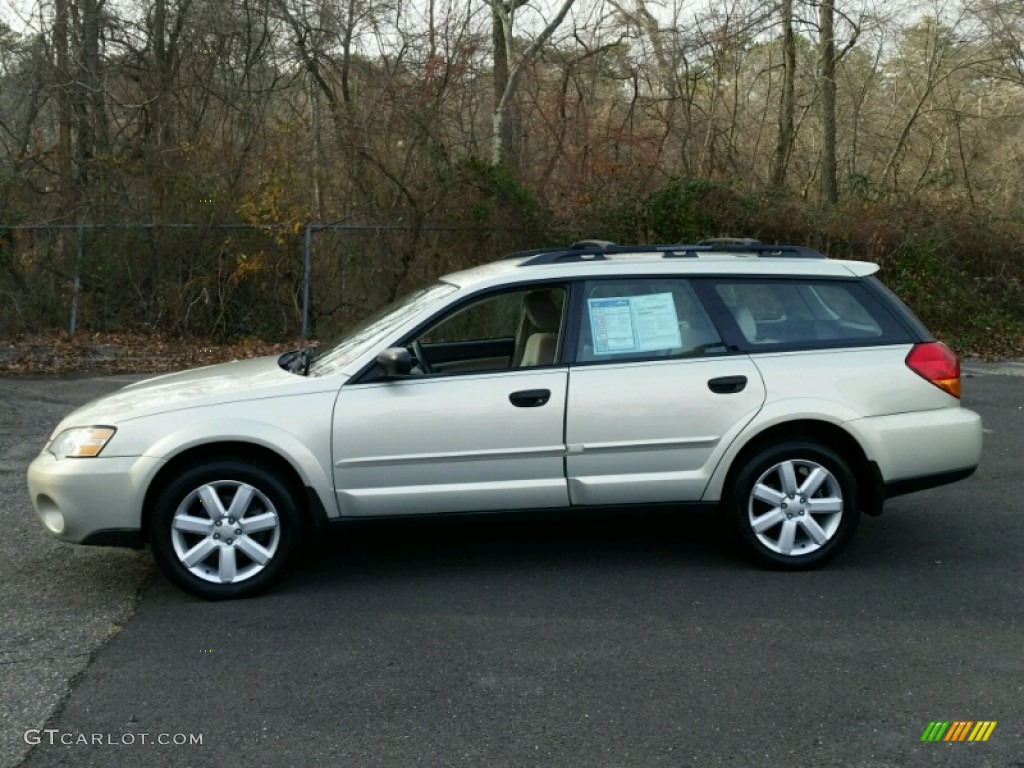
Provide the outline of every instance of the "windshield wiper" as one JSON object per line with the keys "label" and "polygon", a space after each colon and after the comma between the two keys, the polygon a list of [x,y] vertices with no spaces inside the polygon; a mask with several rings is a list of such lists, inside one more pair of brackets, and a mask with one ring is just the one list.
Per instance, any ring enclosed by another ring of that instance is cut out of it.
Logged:
{"label": "windshield wiper", "polygon": [[278,365],[289,372],[304,376],[308,375],[314,347],[308,347],[302,349],[290,351],[281,355],[278,360]]}

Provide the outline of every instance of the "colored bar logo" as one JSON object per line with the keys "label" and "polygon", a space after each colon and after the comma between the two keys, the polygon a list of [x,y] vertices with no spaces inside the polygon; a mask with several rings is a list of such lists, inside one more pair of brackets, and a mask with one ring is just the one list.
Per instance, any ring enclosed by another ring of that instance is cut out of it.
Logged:
{"label": "colored bar logo", "polygon": [[936,742],[940,741],[953,742],[961,742],[965,741],[976,742],[987,741],[997,725],[997,721],[931,721],[921,736],[921,742]]}

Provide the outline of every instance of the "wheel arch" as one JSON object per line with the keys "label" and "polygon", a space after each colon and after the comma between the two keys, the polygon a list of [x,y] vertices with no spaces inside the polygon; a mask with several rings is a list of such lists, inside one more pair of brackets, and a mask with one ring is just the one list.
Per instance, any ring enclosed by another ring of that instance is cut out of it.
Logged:
{"label": "wheel arch", "polygon": [[869,460],[861,445],[853,435],[842,427],[829,421],[805,418],[773,424],[752,435],[739,447],[723,473],[721,466],[715,476],[722,480],[717,486],[719,495],[723,495],[723,490],[733,487],[737,475],[750,457],[767,446],[788,440],[807,440],[823,444],[838,453],[850,466],[857,484],[857,499],[860,510],[870,515],[876,516],[881,513],[884,499],[884,489],[876,465]]}
{"label": "wheel arch", "polygon": [[168,459],[160,468],[149,483],[144,496],[141,514],[141,530],[143,541],[148,541],[152,511],[159,496],[182,471],[203,461],[226,460],[236,460],[261,466],[273,471],[293,492],[297,507],[307,529],[315,529],[323,523],[327,516],[318,494],[304,482],[299,470],[286,458],[278,452],[264,445],[242,440],[230,440],[205,443],[188,447]]}

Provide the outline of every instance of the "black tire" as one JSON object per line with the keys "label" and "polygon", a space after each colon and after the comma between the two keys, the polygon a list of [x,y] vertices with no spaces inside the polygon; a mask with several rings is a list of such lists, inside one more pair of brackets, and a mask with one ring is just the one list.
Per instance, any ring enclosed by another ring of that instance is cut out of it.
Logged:
{"label": "black tire", "polygon": [[[234,599],[257,594],[279,581],[301,544],[302,523],[293,492],[273,471],[260,465],[233,459],[220,459],[190,467],[172,480],[159,496],[151,516],[149,536],[154,559],[167,579],[186,592],[205,599]],[[180,553],[190,553],[200,559],[188,567]],[[232,513],[232,501],[236,499],[235,512],[242,511],[239,520]],[[209,493],[203,487],[212,489],[216,499],[208,499]],[[227,580],[233,569],[236,577]]]}
{"label": "black tire", "polygon": [[[748,458],[735,476],[725,500],[726,512],[738,531],[747,553],[760,565],[775,569],[796,570],[812,568],[823,564],[837,555],[849,544],[856,530],[859,519],[855,477],[847,462],[832,449],[812,441],[792,440],[763,448]],[[806,491],[813,488],[812,494],[800,493],[801,486]]]}

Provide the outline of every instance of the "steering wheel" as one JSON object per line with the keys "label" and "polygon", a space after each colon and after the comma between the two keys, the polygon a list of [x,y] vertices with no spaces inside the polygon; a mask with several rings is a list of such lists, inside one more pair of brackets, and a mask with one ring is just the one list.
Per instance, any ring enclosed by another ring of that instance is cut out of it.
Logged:
{"label": "steering wheel", "polygon": [[411,347],[416,359],[417,365],[423,374],[428,374],[433,373],[433,370],[426,358],[422,347],[418,339],[412,342]]}

